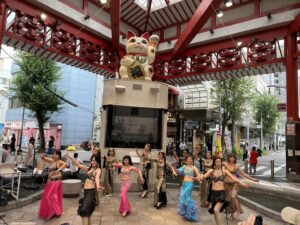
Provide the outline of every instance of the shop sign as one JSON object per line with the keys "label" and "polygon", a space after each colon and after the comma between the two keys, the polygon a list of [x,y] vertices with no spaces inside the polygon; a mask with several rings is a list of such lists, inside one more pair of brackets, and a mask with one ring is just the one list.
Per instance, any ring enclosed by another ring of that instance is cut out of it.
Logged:
{"label": "shop sign", "polygon": [[[30,120],[23,122],[25,123],[24,128],[34,128],[38,129],[39,128],[37,120]],[[49,123],[45,123],[44,125],[44,129],[50,129],[50,125]]]}
{"label": "shop sign", "polygon": [[176,118],[173,117],[172,113],[168,112],[168,118],[167,122],[170,123],[176,123]]}
{"label": "shop sign", "polygon": [[176,123],[176,118],[168,118],[168,121],[166,122],[171,123]]}
{"label": "shop sign", "polygon": [[184,128],[187,129],[198,129],[199,127],[199,121],[189,120],[188,120],[184,122]]}
{"label": "shop sign", "polygon": [[[5,121],[4,126],[6,128],[8,128],[16,130],[21,129],[22,125],[22,121],[18,120],[14,121]],[[33,128],[38,129],[38,124],[37,120],[26,120],[28,121],[24,121],[24,125],[23,128],[25,129],[29,128]],[[44,125],[44,129],[50,129],[50,125],[49,123],[45,123]]]}
{"label": "shop sign", "polygon": [[4,126],[5,128],[16,129],[21,129],[22,124],[21,121],[5,121]]}
{"label": "shop sign", "polygon": [[295,136],[296,134],[296,128],[295,123],[287,123],[286,126],[286,135],[289,136]]}

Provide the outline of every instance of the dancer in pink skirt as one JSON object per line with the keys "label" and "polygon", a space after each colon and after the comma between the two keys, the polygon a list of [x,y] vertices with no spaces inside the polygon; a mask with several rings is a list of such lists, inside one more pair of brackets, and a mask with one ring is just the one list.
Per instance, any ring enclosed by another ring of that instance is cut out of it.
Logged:
{"label": "dancer in pink skirt", "polygon": [[144,180],[142,176],[141,171],[133,166],[131,157],[128,155],[127,155],[123,157],[122,164],[121,163],[117,163],[113,165],[117,168],[121,168],[121,191],[120,196],[121,198],[119,212],[123,214],[121,215],[124,217],[131,211],[131,207],[127,194],[131,186],[131,172],[133,171],[139,174],[139,176],[142,182],[144,182]]}
{"label": "dancer in pink skirt", "polygon": [[52,218],[54,216],[61,216],[63,212],[63,188],[61,178],[62,178],[61,171],[66,167],[66,163],[61,160],[61,152],[57,150],[53,153],[52,159],[48,158],[43,155],[42,154],[41,159],[49,163],[50,163],[50,173],[48,177],[48,181],[45,187],[40,206],[39,215],[39,217],[48,220]]}

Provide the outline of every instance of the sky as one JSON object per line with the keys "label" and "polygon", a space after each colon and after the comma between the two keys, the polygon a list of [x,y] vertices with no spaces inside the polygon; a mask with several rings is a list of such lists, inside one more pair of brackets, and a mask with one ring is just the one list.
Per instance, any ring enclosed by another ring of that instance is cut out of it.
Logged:
{"label": "sky", "polygon": [[[2,44],[1,46],[1,50],[0,59],[4,60],[3,61],[3,69],[6,71],[10,71],[11,69],[12,59],[9,57],[14,55],[14,49],[12,47],[8,47],[8,46]],[[8,55],[3,51],[5,51],[10,55]]]}

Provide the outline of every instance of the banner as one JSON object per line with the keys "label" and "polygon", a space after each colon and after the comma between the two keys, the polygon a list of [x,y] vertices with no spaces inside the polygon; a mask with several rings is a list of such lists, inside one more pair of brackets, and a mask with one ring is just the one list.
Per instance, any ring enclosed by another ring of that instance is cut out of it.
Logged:
{"label": "banner", "polygon": [[217,131],[215,131],[213,135],[212,150],[213,155],[223,158],[223,154],[221,140],[221,133]]}

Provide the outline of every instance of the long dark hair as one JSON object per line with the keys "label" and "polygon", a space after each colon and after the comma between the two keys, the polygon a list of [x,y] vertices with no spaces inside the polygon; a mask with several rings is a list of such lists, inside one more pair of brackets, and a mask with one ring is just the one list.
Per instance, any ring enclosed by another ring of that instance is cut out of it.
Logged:
{"label": "long dark hair", "polygon": [[[97,163],[97,168],[102,168],[100,167],[101,165],[101,159],[98,155],[94,156],[94,154],[91,158],[91,163],[93,159],[95,159]],[[88,170],[89,171],[92,167],[92,162]]]}
{"label": "long dark hair", "polygon": [[[109,148],[107,152],[107,156],[104,156],[103,159],[103,168],[106,168],[107,164],[107,157],[111,156],[109,154],[110,150],[112,153],[112,157],[115,157],[115,152],[114,148]],[[100,161],[100,165],[101,167],[101,163]]]}
{"label": "long dark hair", "polygon": [[113,155],[111,155],[115,157],[115,152],[114,148],[109,148],[107,152],[107,156],[111,156],[109,154],[110,151],[112,151]]}
{"label": "long dark hair", "polygon": [[237,158],[235,154],[234,153],[230,153],[228,156],[228,161],[227,159],[228,163],[230,162],[230,158],[234,158],[234,163],[238,162],[237,161]]}
{"label": "long dark hair", "polygon": [[220,159],[222,164],[222,162],[223,162],[221,157],[214,157],[213,160],[213,165],[212,165],[214,169],[215,167],[217,158],[218,159]]}
{"label": "long dark hair", "polygon": [[96,154],[92,154],[91,161],[93,157],[95,157],[97,161],[100,168],[101,168],[101,149],[97,147],[95,147],[97,153]]}
{"label": "long dark hair", "polygon": [[207,151],[205,155],[205,159],[207,159],[207,154],[210,154],[211,156],[211,160],[212,158],[212,152],[211,151]]}
{"label": "long dark hair", "polygon": [[193,154],[189,153],[186,158],[186,161],[189,157],[192,158],[192,163],[194,166],[194,158]]}
{"label": "long dark hair", "polygon": [[32,137],[29,139],[29,144],[30,142],[33,146],[35,142],[35,139],[36,138]]}
{"label": "long dark hair", "polygon": [[131,156],[127,155],[125,155],[122,160],[122,164],[124,165],[124,160],[127,159],[128,159],[129,163],[129,165],[133,166],[133,165],[132,161]]}
{"label": "long dark hair", "polygon": [[62,155],[60,150],[55,150],[54,153],[59,156],[60,161],[62,159]]}

